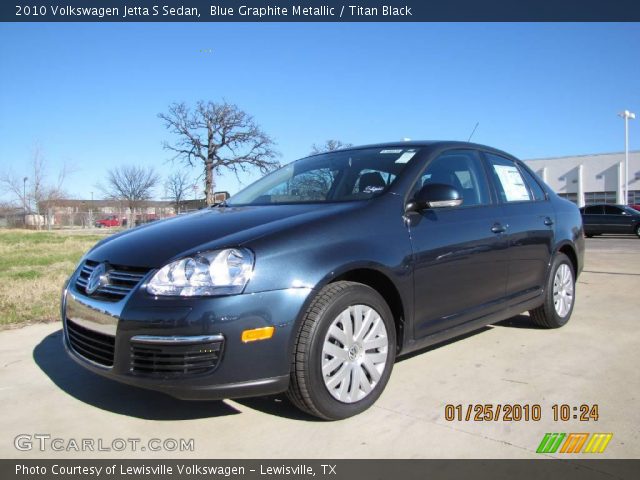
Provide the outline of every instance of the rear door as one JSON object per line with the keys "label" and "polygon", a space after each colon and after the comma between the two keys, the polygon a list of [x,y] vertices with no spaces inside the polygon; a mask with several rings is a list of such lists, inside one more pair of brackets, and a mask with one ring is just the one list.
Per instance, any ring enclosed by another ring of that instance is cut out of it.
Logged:
{"label": "rear door", "polygon": [[493,153],[485,152],[485,156],[493,183],[504,212],[509,246],[509,268],[506,294],[514,304],[534,297],[542,291],[546,282],[548,268],[553,251],[555,213],[550,201],[534,176],[520,164],[510,159]]}

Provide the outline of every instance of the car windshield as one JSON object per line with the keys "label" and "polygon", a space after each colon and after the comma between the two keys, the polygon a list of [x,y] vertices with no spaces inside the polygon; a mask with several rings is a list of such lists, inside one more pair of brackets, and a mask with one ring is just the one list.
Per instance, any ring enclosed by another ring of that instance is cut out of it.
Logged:
{"label": "car windshield", "polygon": [[633,215],[640,215],[640,211],[634,209],[628,206],[622,206],[622,209],[626,212]]}
{"label": "car windshield", "polygon": [[387,148],[372,148],[331,152],[305,158],[289,164],[257,181],[229,199],[224,203],[229,206],[285,204],[300,203],[325,203],[369,199],[385,192],[420,149],[414,148],[391,147]]}

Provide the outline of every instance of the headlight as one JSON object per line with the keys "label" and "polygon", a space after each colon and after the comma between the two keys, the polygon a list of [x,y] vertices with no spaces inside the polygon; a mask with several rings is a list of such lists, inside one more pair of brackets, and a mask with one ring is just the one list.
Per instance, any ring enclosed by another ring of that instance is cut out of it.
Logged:
{"label": "headlight", "polygon": [[147,285],[147,290],[151,295],[172,296],[201,296],[237,294],[242,292],[251,276],[253,269],[253,255],[250,250],[242,248],[227,249],[204,252],[169,263],[159,270]]}

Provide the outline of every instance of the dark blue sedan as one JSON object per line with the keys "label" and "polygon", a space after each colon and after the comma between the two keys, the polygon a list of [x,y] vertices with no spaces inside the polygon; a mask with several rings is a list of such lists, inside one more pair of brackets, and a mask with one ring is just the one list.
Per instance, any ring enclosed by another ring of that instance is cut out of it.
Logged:
{"label": "dark blue sedan", "polygon": [[221,205],[127,231],[100,242],[84,257],[63,291],[62,306],[65,344],[72,358],[97,374],[186,399],[213,399],[272,394],[286,391],[292,402],[308,413],[326,419],[339,419],[358,414],[373,404],[385,388],[397,356],[528,311],[536,324],[553,329],[567,323],[575,305],[575,281],[583,267],[584,235],[579,208],[555,194],[519,160],[494,148],[461,142],[404,142],[352,148],[313,156],[291,163],[254,183]]}

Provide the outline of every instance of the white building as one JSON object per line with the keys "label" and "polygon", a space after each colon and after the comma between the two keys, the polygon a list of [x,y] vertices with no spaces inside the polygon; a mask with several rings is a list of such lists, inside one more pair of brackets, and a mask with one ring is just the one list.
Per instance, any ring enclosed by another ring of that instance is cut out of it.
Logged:
{"label": "white building", "polygon": [[[624,204],[624,192],[623,188],[625,172],[624,162],[625,156],[624,152],[524,160],[526,164],[560,195],[582,206],[595,203]],[[628,175],[628,204],[640,204],[640,151],[629,151]]]}

